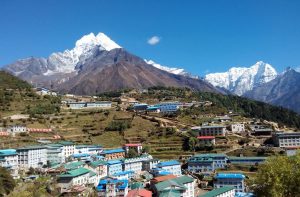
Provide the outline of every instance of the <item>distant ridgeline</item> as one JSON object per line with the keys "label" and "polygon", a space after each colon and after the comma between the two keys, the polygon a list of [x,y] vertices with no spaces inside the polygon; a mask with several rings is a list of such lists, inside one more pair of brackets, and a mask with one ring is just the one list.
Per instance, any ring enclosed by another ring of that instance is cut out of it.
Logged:
{"label": "distant ridgeline", "polygon": [[300,115],[292,111],[285,108],[281,107],[274,106],[266,103],[252,100],[242,97],[231,95],[225,95],[213,93],[205,92],[193,91],[187,88],[176,88],[172,87],[168,88],[164,87],[153,87],[148,89],[148,92],[143,93],[140,98],[144,99],[148,98],[153,99],[159,99],[161,100],[165,98],[173,99],[176,98],[182,101],[203,101],[208,100],[213,102],[213,106],[209,108],[203,109],[190,109],[195,110],[190,113],[195,114],[203,112],[203,113],[207,112],[219,114],[220,113],[227,113],[229,109],[246,117],[264,119],[270,121],[272,121],[289,126],[294,127],[300,128]]}

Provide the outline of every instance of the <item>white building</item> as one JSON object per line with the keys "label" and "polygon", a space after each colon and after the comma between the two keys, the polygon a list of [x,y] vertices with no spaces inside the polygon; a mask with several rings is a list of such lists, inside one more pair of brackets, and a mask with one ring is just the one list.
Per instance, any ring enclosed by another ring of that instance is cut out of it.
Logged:
{"label": "white building", "polygon": [[62,141],[58,143],[61,144],[63,147],[63,153],[65,158],[67,158],[74,154],[75,152],[75,144],[73,142],[67,141]]}
{"label": "white building", "polygon": [[1,166],[9,170],[11,174],[14,178],[17,178],[18,176],[18,157],[17,153],[15,149],[2,149],[4,150],[0,150],[0,166]]}
{"label": "white building", "polygon": [[31,167],[34,168],[42,167],[42,166],[47,164],[47,151],[46,147],[40,146],[27,146],[29,147],[25,147],[17,149],[18,156],[18,160],[19,168],[27,170]]}
{"label": "white building", "polygon": [[97,179],[94,172],[92,172],[89,170],[85,168],[80,168],[72,170],[71,170],[59,175],[57,181],[58,185],[61,189],[61,192],[63,192],[67,190],[73,186],[82,186],[88,184],[92,184],[96,185],[97,183]]}
{"label": "white building", "polygon": [[23,125],[12,125],[14,126],[9,126],[6,131],[11,135],[14,136],[18,133],[23,133],[27,132],[27,127]]}
{"label": "white building", "polygon": [[300,132],[292,132],[290,133],[277,133],[273,134],[273,141],[275,146],[287,148],[293,148],[300,147]]}
{"label": "white building", "polygon": [[241,133],[245,131],[245,127],[243,123],[234,123],[236,124],[232,124],[231,123],[230,128],[233,133]]}
{"label": "white building", "polygon": [[63,149],[63,145],[59,144],[48,144],[46,145],[47,151],[47,161],[51,163],[49,164],[60,164],[65,163],[65,158]]}
{"label": "white building", "polygon": [[157,164],[157,168],[159,168],[163,170],[164,171],[171,173],[171,174],[179,176],[182,175],[181,169],[181,165],[178,161],[174,160],[169,160],[171,161],[167,161],[161,162]]}
{"label": "white building", "polygon": [[112,102],[108,101],[100,101],[96,102],[87,102],[86,105],[87,108],[105,108],[103,109],[107,108],[111,108]]}
{"label": "white building", "polygon": [[218,125],[212,125],[210,126],[193,127],[192,126],[191,130],[198,131],[200,136],[225,136],[226,132],[226,128],[224,126]]}
{"label": "white building", "polygon": [[102,152],[103,150],[101,146],[93,145],[77,145],[75,146],[75,150],[74,154],[84,153],[86,154],[95,155]]}
{"label": "white building", "polygon": [[135,171],[135,173],[140,173],[142,170],[142,163],[145,159],[142,157],[138,157],[136,158],[130,158],[124,159],[123,164],[123,170],[126,171]]}

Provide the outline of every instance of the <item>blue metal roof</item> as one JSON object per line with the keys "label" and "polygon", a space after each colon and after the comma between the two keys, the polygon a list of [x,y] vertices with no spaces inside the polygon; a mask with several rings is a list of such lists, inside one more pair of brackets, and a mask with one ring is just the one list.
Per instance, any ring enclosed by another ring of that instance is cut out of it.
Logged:
{"label": "blue metal roof", "polygon": [[88,157],[91,155],[87,153],[76,153],[78,154],[73,154],[72,157],[77,158],[84,157]]}
{"label": "blue metal roof", "polygon": [[121,171],[123,172],[118,172],[112,175],[114,176],[118,176],[130,174],[134,174],[136,172],[132,171]]}
{"label": "blue metal roof", "polygon": [[106,154],[110,154],[122,152],[125,152],[125,150],[121,148],[117,148],[119,149],[104,150],[103,153]]}
{"label": "blue metal roof", "polygon": [[245,176],[242,174],[238,173],[234,174],[228,173],[219,173],[215,175],[215,178],[218,179],[245,179]]}
{"label": "blue metal roof", "polygon": [[96,186],[97,191],[104,191],[106,189],[106,185],[109,183],[111,183],[116,185],[116,189],[121,189],[123,190],[128,187],[128,180],[124,180],[110,179],[104,179],[100,180],[100,181],[97,187]]}
{"label": "blue metal roof", "polygon": [[180,165],[180,163],[176,160],[171,160],[169,161],[161,162],[157,164],[157,167],[171,166],[174,165]]}
{"label": "blue metal roof", "polygon": [[0,156],[5,156],[16,155],[17,153],[15,149],[3,149],[1,150],[0,151]]}
{"label": "blue metal roof", "polygon": [[108,160],[107,163],[108,165],[121,164],[122,164],[122,161],[120,160]]}

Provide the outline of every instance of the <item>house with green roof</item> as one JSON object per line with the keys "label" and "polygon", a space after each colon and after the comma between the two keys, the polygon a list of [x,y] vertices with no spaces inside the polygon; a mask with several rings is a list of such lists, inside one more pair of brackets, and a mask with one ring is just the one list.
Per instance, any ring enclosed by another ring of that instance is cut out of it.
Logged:
{"label": "house with green roof", "polygon": [[108,175],[107,166],[107,162],[102,160],[96,160],[98,161],[93,161],[89,163],[86,167],[87,168],[92,171],[96,173],[99,178],[102,178],[107,176]]}
{"label": "house with green roof", "polygon": [[76,161],[78,162],[72,162],[66,163],[62,166],[67,170],[72,170],[77,169],[81,167],[84,167],[85,166],[85,162],[81,161]]}
{"label": "house with green roof", "polygon": [[187,196],[194,196],[195,179],[189,176],[185,176],[187,175],[178,177],[174,178],[171,178],[167,180],[160,182],[154,185],[154,188],[153,188],[155,196],[161,197],[162,196]]}
{"label": "house with green roof", "polygon": [[234,187],[226,186],[224,187],[218,188],[199,196],[200,197],[234,197],[235,195],[235,189]]}
{"label": "house with green roof", "polygon": [[59,186],[61,190],[61,192],[63,192],[74,186],[82,186],[90,184],[95,186],[98,184],[99,178],[98,178],[96,173],[85,168],[81,167],[76,169],[67,171],[57,176],[58,187]]}

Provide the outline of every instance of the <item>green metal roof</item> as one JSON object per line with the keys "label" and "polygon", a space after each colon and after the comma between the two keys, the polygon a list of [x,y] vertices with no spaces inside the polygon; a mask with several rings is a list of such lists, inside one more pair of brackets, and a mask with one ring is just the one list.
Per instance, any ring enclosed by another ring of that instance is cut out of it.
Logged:
{"label": "green metal roof", "polygon": [[183,185],[190,182],[193,182],[194,180],[194,179],[188,176],[180,176],[182,177],[178,177],[164,181],[160,182],[156,184],[155,185],[155,186],[157,190],[158,191],[162,191],[166,188],[172,186],[177,186],[179,190],[184,190],[187,188]]}
{"label": "green metal roof", "polygon": [[144,188],[143,183],[141,182],[135,182],[130,185],[131,190],[142,188]]}
{"label": "green metal roof", "polygon": [[95,168],[99,166],[100,165],[107,165],[107,162],[102,160],[97,160],[99,161],[94,161],[90,163],[90,166],[93,168]]}
{"label": "green metal roof", "polygon": [[172,189],[168,189],[170,190],[165,190],[160,192],[159,195],[159,197],[179,197],[181,196],[181,192],[178,190]]}
{"label": "green metal roof", "polygon": [[68,141],[60,141],[59,144],[64,145],[74,145],[74,142]]}
{"label": "green metal roof", "polygon": [[72,170],[77,168],[85,164],[83,161],[80,161],[76,162],[68,163],[64,164],[64,168],[67,169],[68,169]]}
{"label": "green metal roof", "polygon": [[92,171],[90,171],[90,172],[90,177],[98,175],[94,172]]}
{"label": "green metal roof", "polygon": [[211,191],[199,196],[200,197],[214,197],[222,194],[231,190],[233,190],[236,188],[232,187],[226,186],[224,187],[220,187],[222,188],[215,189]]}
{"label": "green metal roof", "polygon": [[28,146],[16,149],[18,150],[16,151],[27,150],[41,149],[45,149],[47,148],[43,146],[39,146],[35,145],[37,146]]}
{"label": "green metal roof", "polygon": [[79,168],[77,169],[68,171],[65,173],[58,176],[58,177],[62,178],[67,177],[72,177],[70,178],[80,176],[91,172],[91,171],[85,168]]}

